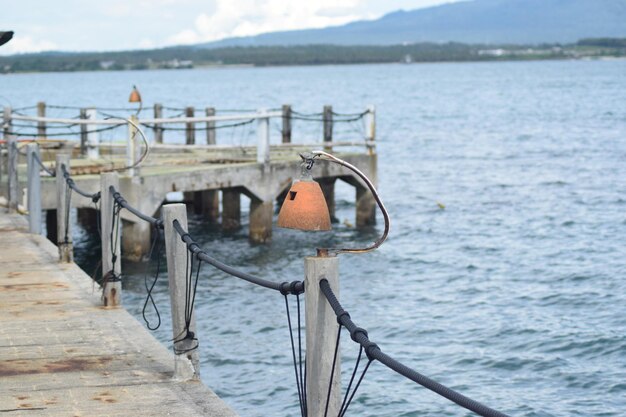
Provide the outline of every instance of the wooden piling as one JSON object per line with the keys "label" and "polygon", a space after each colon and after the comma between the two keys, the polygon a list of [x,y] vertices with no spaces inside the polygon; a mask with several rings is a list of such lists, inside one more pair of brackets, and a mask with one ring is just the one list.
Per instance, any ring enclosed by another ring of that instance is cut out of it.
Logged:
{"label": "wooden piling", "polygon": [[[188,270],[187,257],[187,247],[173,226],[173,221],[178,220],[182,227],[187,231],[187,216],[185,204],[169,204],[162,207],[163,214],[165,238],[171,309],[173,337],[176,349],[174,378],[183,381],[199,379],[200,371],[198,349],[193,349],[199,342],[189,339],[185,339],[186,334],[185,321],[186,291],[186,286]],[[192,310],[189,331],[196,334],[195,314]]]}
{"label": "wooden piling", "polygon": [[[205,142],[209,145],[213,145],[216,144],[216,132],[215,128],[216,124],[215,121],[208,121],[206,124],[207,133],[206,138],[207,142]],[[209,107],[207,108],[206,109],[206,116],[211,117],[211,116],[215,116],[216,113],[215,108]]]}
{"label": "wooden piling", "polygon": [[121,275],[121,252],[120,248],[121,244],[121,220],[114,225],[113,222],[113,216],[114,200],[110,188],[112,186],[119,190],[119,175],[115,172],[109,173],[102,173],[100,177],[100,190],[101,194],[100,207],[102,270],[103,294],[103,304],[107,307],[115,307],[122,304],[122,284],[119,278]]}
{"label": "wooden piling", "polygon": [[[128,123],[128,134],[126,152],[126,167],[132,167],[128,169],[128,174],[131,176],[139,176],[139,168],[134,166],[137,161],[137,151],[139,147],[139,139],[137,138],[138,132],[136,127],[132,123]],[[131,115],[129,119],[137,125],[138,120],[136,115]]]}
{"label": "wooden piling", "polygon": [[[88,128],[88,124],[80,124],[80,154],[84,156],[87,154],[88,140],[88,133],[87,135]],[[87,108],[80,108],[79,119],[88,119],[87,112]]]}
{"label": "wooden piling", "polygon": [[[330,398],[328,404],[328,416],[335,416],[339,414],[341,394],[340,379],[341,371],[339,354],[336,360],[335,369],[333,373],[332,368],[338,328],[338,324],[335,313],[320,289],[319,282],[323,279],[327,279],[335,295],[339,296],[339,279],[338,270],[339,262],[337,257],[305,257],[305,308],[306,330],[306,395],[309,417],[324,417],[329,384],[332,386]],[[334,377],[330,380],[331,371]]]}
{"label": "wooden piling", "polygon": [[19,198],[18,195],[18,172],[17,168],[18,162],[18,151],[16,138],[10,133],[7,138],[8,168],[8,207],[9,213],[17,212]]}
{"label": "wooden piling", "polygon": [[[162,144],[163,142],[163,129],[161,124],[159,123],[158,123],[154,125],[154,135],[155,143]],[[154,106],[154,119],[158,119],[162,118],[162,112],[163,106],[159,103],[155,103]]]}
{"label": "wooden piling", "polygon": [[292,113],[292,109],[291,105],[282,105],[282,143],[291,143],[292,135],[292,118],[291,120]]}
{"label": "wooden piling", "polygon": [[[40,121],[37,124],[37,135],[39,139],[43,139],[46,138],[46,122]],[[47,117],[46,116],[46,103],[44,102],[38,102],[37,105],[37,116],[43,118]]]}
{"label": "wooden piling", "polygon": [[11,132],[12,116],[12,108],[9,106],[5,106],[3,109],[3,124],[2,128],[3,132],[3,138],[4,140],[8,140],[8,138]]}
{"label": "wooden piling", "polygon": [[[186,144],[191,145],[195,144],[195,124],[193,123],[186,123]],[[190,106],[185,108],[185,116],[188,117],[194,117],[194,107]]]}
{"label": "wooden piling", "polygon": [[[323,142],[333,142],[333,113],[332,106],[326,105],[323,109]],[[324,151],[328,152],[332,152],[332,145],[324,145]]]}
{"label": "wooden piling", "polygon": [[66,154],[56,154],[56,160],[57,212],[57,244],[59,252],[59,261],[63,263],[68,263],[73,261],[73,249],[71,223],[70,219],[71,205],[68,205],[68,193],[71,192],[66,185],[66,181],[63,175],[62,166],[65,166],[66,170],[70,173],[70,155]]}
{"label": "wooden piling", "polygon": [[28,172],[27,181],[27,198],[29,225],[29,231],[33,234],[42,234],[42,215],[41,192],[41,182],[40,173],[41,169],[36,158],[39,156],[39,148],[37,144],[29,144],[27,147],[27,168]]}

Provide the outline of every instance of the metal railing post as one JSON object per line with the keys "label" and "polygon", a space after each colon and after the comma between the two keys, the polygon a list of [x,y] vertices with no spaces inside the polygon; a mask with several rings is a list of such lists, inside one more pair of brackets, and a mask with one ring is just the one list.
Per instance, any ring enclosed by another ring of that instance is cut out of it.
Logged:
{"label": "metal railing post", "polygon": [[27,168],[28,172],[27,195],[27,200],[29,224],[29,231],[33,234],[42,234],[42,215],[41,192],[41,182],[40,171],[41,169],[36,158],[39,156],[39,146],[36,144],[29,144],[27,147]]}
{"label": "metal railing post", "polygon": [[120,280],[121,274],[121,222],[119,221],[114,224],[114,200],[110,188],[119,189],[119,175],[115,172],[102,173],[100,177],[100,190],[101,194],[100,209],[102,270],[103,292],[103,304],[108,307],[114,307],[122,304],[122,284]]}
{"label": "metal railing post", "polygon": [[[185,318],[186,294],[186,283],[188,271],[187,256],[187,247],[173,227],[173,221],[177,220],[183,228],[187,231],[187,213],[185,204],[165,204],[162,209],[164,225],[167,265],[171,306],[173,337],[176,342],[174,379],[184,381],[199,379],[200,370],[198,349],[193,349],[198,342],[186,338]],[[195,312],[192,310],[189,331],[196,334]]]}
{"label": "metal railing post", "polygon": [[[338,416],[341,405],[340,367],[340,354],[334,362],[334,356],[338,326],[336,315],[320,289],[320,280],[326,279],[335,293],[339,295],[339,278],[338,271],[339,261],[336,256],[318,257],[305,257],[305,305],[306,327],[306,397],[309,417],[324,417],[329,385],[332,387],[328,404],[328,416]],[[335,368],[333,372],[332,367],[335,362]]]}

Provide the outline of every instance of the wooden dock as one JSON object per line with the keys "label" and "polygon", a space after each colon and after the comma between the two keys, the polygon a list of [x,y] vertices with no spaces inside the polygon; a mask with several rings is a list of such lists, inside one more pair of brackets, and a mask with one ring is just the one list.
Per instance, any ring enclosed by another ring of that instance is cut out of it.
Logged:
{"label": "wooden dock", "polygon": [[149,334],[147,330],[122,308],[104,308],[100,299],[100,289],[75,263],[58,263],[58,248],[42,236],[28,233],[25,218],[0,209],[0,315],[0,413],[9,416],[179,416],[235,416],[234,412],[209,389],[200,382],[178,382],[172,379],[174,368],[173,354]]}

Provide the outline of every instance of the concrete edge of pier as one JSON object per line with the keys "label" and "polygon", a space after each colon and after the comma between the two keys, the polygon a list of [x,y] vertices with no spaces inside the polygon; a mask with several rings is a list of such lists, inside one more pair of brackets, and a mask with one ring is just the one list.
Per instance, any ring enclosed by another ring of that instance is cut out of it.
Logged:
{"label": "concrete edge of pier", "polygon": [[181,382],[171,379],[174,372],[174,355],[154,338],[138,321],[122,308],[103,308],[100,296],[100,287],[74,263],[58,264],[58,248],[44,237],[27,233],[27,225],[24,218],[1,209],[0,216],[0,412],[9,412],[13,415],[46,416],[68,415],[77,416],[128,416],[186,415],[236,416],[235,412],[200,381]]}

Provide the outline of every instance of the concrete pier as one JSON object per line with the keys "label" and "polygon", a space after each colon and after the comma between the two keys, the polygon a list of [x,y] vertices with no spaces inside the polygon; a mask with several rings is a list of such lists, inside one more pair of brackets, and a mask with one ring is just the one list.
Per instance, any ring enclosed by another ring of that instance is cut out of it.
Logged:
{"label": "concrete pier", "polygon": [[19,416],[167,416],[235,416],[234,412],[209,389],[200,382],[177,382],[172,379],[174,368],[174,356],[144,329],[142,325],[122,308],[104,308],[100,299],[100,288],[73,263],[59,263],[57,248],[43,236],[28,234],[25,219],[0,208],[0,315],[0,413]]}
{"label": "concrete pier", "polygon": [[[250,199],[249,234],[251,242],[262,243],[270,241],[272,236],[272,226],[275,204],[300,175],[300,158],[296,155],[309,149],[296,145],[272,147],[269,160],[261,163],[255,159],[256,148],[225,149],[221,148],[191,148],[187,146],[176,149],[155,150],[144,163],[138,175],[132,177],[125,171],[120,172],[120,192],[131,205],[144,213],[155,217],[169,192],[182,192],[193,205],[195,213],[204,216],[208,222],[217,222],[220,216],[219,197],[221,191],[221,224],[224,231],[238,230],[242,224],[242,198]],[[365,184],[353,173],[340,165],[319,161],[313,171],[313,177],[320,182],[333,219],[334,215],[334,188],[337,180],[342,180],[355,187],[355,225],[368,226],[375,222],[376,204]],[[150,244],[151,227],[123,209],[122,253],[125,258],[132,260],[141,260],[149,250]],[[99,175],[116,164],[115,159],[103,160],[92,160],[75,158],[70,161],[72,177],[79,188],[88,192],[99,191]],[[358,167],[376,184],[376,154],[360,152],[341,153],[337,151],[338,156]],[[41,177],[42,209],[51,211],[57,207],[55,181],[52,177]],[[71,200],[72,207],[93,208],[92,200],[76,195]],[[124,163],[120,160],[116,165],[123,167]]]}

